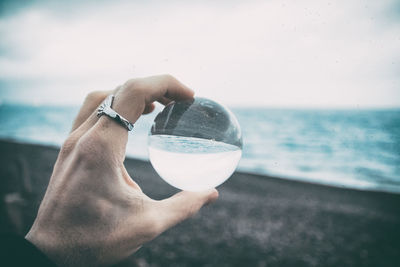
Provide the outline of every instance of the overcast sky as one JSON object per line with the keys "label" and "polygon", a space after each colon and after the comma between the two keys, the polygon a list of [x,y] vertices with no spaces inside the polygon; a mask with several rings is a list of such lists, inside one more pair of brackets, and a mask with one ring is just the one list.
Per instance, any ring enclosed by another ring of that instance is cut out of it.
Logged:
{"label": "overcast sky", "polygon": [[17,5],[12,0],[1,5],[0,26],[0,101],[62,104],[78,104],[89,91],[113,88],[130,78],[163,73],[170,73],[194,89],[197,95],[208,97],[229,105],[253,105],[295,107],[345,107],[356,108],[379,107],[400,107],[400,2],[395,0],[347,1],[286,1],[280,0],[258,1],[200,1],[90,1],[83,5],[80,1],[66,1],[55,4],[50,1],[36,1],[28,6]]}

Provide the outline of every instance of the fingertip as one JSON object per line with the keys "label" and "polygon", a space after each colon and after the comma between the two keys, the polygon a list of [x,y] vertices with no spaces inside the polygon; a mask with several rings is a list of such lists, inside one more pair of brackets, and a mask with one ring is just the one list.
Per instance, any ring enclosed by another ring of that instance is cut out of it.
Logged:
{"label": "fingertip", "polygon": [[187,88],[192,99],[193,97],[194,99],[195,91],[194,90],[188,87]]}
{"label": "fingertip", "polygon": [[147,105],[144,110],[143,113],[144,114],[148,114],[154,111],[155,107],[154,103],[150,103],[152,104]]}
{"label": "fingertip", "polygon": [[186,92],[185,93],[185,97],[188,99],[194,98],[195,92],[193,89],[186,85],[181,83]]}
{"label": "fingertip", "polygon": [[214,188],[213,190],[212,188],[209,192],[208,199],[209,200],[205,203],[209,204],[213,203],[218,199],[219,195],[219,194],[218,190]]}
{"label": "fingertip", "polygon": [[157,214],[162,215],[161,221],[163,222],[163,226],[161,232],[192,216],[198,212],[202,207],[216,201],[219,195],[218,191],[215,189],[210,189],[205,191],[199,192],[185,191],[181,191],[170,197],[161,201],[157,202]]}

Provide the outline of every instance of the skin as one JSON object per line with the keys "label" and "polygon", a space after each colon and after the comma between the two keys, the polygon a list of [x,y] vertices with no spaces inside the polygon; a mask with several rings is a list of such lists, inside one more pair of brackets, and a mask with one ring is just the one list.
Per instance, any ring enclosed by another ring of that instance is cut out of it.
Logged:
{"label": "skin", "polygon": [[136,251],[145,243],[153,239],[169,228],[197,213],[202,206],[217,199],[219,193],[214,189],[203,192],[192,192],[182,191],[169,198],[162,200],[153,200],[144,194],[137,183],[133,181],[124,167],[125,151],[128,138],[127,130],[107,116],[96,117],[96,109],[111,92],[115,97],[112,108],[133,123],[143,114],[153,111],[155,101],[165,104],[175,100],[190,99],[195,93],[170,75],[162,75],[130,80],[113,91],[105,92],[94,92],[88,95],[73,125],[72,131],[60,150],[47,190],[38,212],[36,220],[25,238],[36,246],[58,265],[65,266],[101,266],[115,264],[129,256]]}

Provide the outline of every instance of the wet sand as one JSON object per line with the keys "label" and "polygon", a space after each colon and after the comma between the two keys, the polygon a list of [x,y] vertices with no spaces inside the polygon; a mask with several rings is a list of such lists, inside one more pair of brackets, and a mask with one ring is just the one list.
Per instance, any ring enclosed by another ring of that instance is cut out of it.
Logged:
{"label": "wet sand", "polygon": [[[216,203],[205,207],[194,217],[169,230],[153,241],[145,245],[134,255],[117,266],[365,266],[400,266],[400,194],[370,192],[338,188],[293,181],[272,177],[237,172],[225,183],[219,187],[220,197]],[[0,214],[0,232],[14,232],[23,235],[28,231],[44,194],[59,148],[36,145],[20,144],[10,141],[0,141],[1,160],[0,169],[0,191],[1,195]],[[135,180],[149,196],[159,199],[169,196],[177,191],[160,179],[148,162],[128,158],[125,163],[128,171]]]}

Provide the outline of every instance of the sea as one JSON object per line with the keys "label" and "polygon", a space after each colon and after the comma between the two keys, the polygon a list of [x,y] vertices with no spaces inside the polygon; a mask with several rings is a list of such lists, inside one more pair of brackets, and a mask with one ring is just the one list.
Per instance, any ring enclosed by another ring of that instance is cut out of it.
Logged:
{"label": "sea", "polygon": [[[239,171],[327,185],[357,189],[400,193],[400,109],[341,109],[337,110],[321,109],[286,109],[246,107],[236,108],[230,108],[237,118],[242,130],[244,147],[238,167]],[[58,106],[11,104],[2,103],[0,107],[0,138],[19,142],[61,146],[68,135],[74,118],[79,110],[78,106]],[[130,133],[126,156],[148,161],[147,139],[149,130],[156,115],[162,108],[158,107],[151,115],[143,115],[135,124],[135,129]]]}

